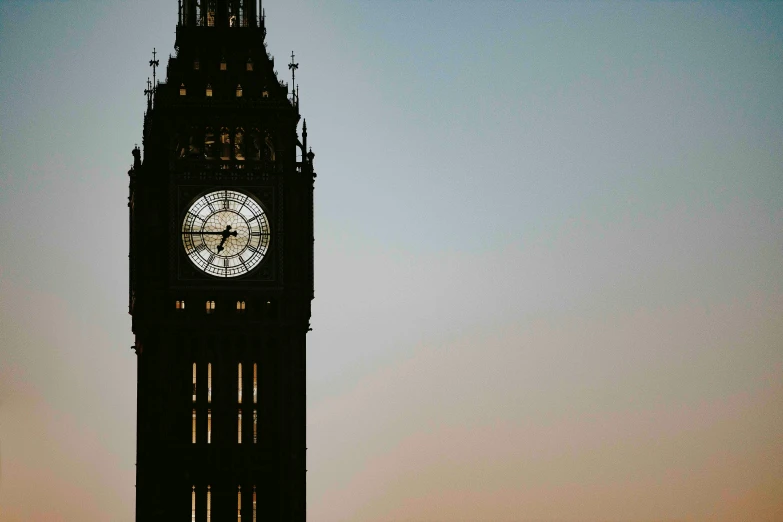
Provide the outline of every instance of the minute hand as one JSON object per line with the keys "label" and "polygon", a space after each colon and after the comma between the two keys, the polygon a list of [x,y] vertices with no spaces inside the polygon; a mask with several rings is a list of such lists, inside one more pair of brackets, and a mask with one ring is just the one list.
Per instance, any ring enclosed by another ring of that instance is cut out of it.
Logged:
{"label": "minute hand", "polygon": [[[194,231],[182,231],[182,234],[192,234],[213,235],[224,235],[225,233],[224,231],[218,232],[195,231]],[[227,235],[236,235],[236,231],[235,231]]]}

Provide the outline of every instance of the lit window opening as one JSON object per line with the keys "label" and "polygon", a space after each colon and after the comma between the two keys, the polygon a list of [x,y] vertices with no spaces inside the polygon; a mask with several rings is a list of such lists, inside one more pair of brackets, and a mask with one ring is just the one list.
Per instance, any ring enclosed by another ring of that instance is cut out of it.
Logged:
{"label": "lit window opening", "polygon": [[208,394],[208,403],[211,403],[212,393],[212,368],[211,363],[208,363],[208,374],[207,378]]}
{"label": "lit window opening", "polygon": [[246,70],[249,71],[253,71],[253,63],[251,59],[248,59],[248,61],[246,65]]}
{"label": "lit window opening", "polygon": [[207,444],[211,444],[212,419],[212,416],[211,409],[208,409],[207,418]]}
{"label": "lit window opening", "polygon": [[238,444],[242,444],[242,414],[241,410],[239,411],[238,412]]}
{"label": "lit window opening", "polygon": [[241,505],[241,486],[238,486],[237,499],[237,521],[240,522],[242,517],[241,510],[242,512]]}
{"label": "lit window opening", "polygon": [[242,404],[242,365],[240,362],[238,365],[238,404]]}
{"label": "lit window opening", "polygon": [[196,498],[195,485],[192,486],[191,501],[191,522],[196,522]]}
{"label": "lit window opening", "polygon": [[213,313],[216,307],[215,302],[216,301],[206,301],[206,313],[209,314]]}
{"label": "lit window opening", "polygon": [[207,84],[206,89],[206,96],[208,97],[212,97],[213,95],[213,91],[211,85],[212,84]]}
{"label": "lit window opening", "polygon": [[236,306],[236,308],[238,313],[242,313],[244,312],[246,308],[246,304],[245,301],[237,301]]}
{"label": "lit window opening", "polygon": [[196,410],[195,407],[192,411],[192,444],[196,444],[197,432],[197,417]]}
{"label": "lit window opening", "polygon": [[192,402],[195,403],[197,394],[196,391],[197,390],[196,385],[196,364],[194,361],[192,369]]}
{"label": "lit window opening", "polygon": [[252,515],[252,522],[257,522],[256,513],[257,513],[256,506],[257,508],[256,487],[257,486],[253,486]]}
{"label": "lit window opening", "polygon": [[226,59],[222,59],[220,63],[220,70],[222,71],[226,71],[227,69],[227,64],[225,60]]}
{"label": "lit window opening", "polygon": [[254,363],[253,368],[253,401],[255,405],[257,402],[257,363]]}
{"label": "lit window opening", "polygon": [[208,485],[207,492],[207,522],[211,522],[211,487],[212,486]]}
{"label": "lit window opening", "polygon": [[184,310],[185,308],[185,300],[181,301],[177,300],[179,301],[175,301],[175,309],[180,310]]}
{"label": "lit window opening", "polygon": [[215,0],[207,0],[206,24],[207,26],[211,27],[215,25],[216,4]]}
{"label": "lit window opening", "polygon": [[182,83],[180,87],[180,92],[179,90],[180,96],[185,96],[186,94],[186,89],[184,83]]}
{"label": "lit window opening", "polygon": [[242,97],[242,94],[243,90],[241,86],[241,85],[238,84],[236,90],[236,97]]}

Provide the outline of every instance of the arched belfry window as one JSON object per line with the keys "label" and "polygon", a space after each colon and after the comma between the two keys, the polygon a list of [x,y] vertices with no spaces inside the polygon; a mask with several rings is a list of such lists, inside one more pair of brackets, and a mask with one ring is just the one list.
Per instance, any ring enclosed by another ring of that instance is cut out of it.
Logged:
{"label": "arched belfry window", "polygon": [[246,305],[245,301],[237,301],[236,303],[236,307],[237,313],[244,313],[245,309],[246,309]]}
{"label": "arched belfry window", "polygon": [[268,135],[265,140],[264,155],[265,155],[264,159],[268,162],[275,162],[275,150],[271,139]]}
{"label": "arched belfry window", "polygon": [[235,159],[240,161],[245,160],[244,132],[242,128],[237,128],[235,132],[234,141],[234,155]]}
{"label": "arched belfry window", "polygon": [[224,127],[220,132],[220,158],[223,160],[229,160],[231,157],[231,148],[230,135],[228,129]]}
{"label": "arched belfry window", "polygon": [[211,127],[207,127],[204,137],[204,155],[205,159],[215,159],[216,155],[216,145],[215,136]]}
{"label": "arched belfry window", "polygon": [[263,142],[261,132],[257,129],[253,129],[250,136],[250,140],[249,159],[257,161],[261,159],[262,144]]}
{"label": "arched belfry window", "polygon": [[206,313],[209,314],[214,313],[215,307],[216,309],[215,301],[206,301]]}
{"label": "arched belfry window", "polygon": [[213,90],[211,84],[207,84],[206,89],[206,96],[208,97],[212,97],[213,95]]}
{"label": "arched belfry window", "polygon": [[203,137],[203,133],[201,128],[196,127],[192,127],[190,134],[188,138],[188,156],[192,158],[200,158],[202,153]]}
{"label": "arched belfry window", "polygon": [[175,301],[175,309],[180,310],[184,310],[185,308],[185,300],[181,301],[177,300],[179,301]]}
{"label": "arched belfry window", "polygon": [[236,96],[237,98],[242,97],[243,91],[243,90],[240,84],[238,84],[236,88]]}

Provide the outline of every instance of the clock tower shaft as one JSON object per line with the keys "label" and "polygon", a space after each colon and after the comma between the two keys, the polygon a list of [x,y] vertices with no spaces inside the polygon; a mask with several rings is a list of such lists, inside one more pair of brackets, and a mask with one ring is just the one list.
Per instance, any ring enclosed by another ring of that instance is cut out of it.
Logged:
{"label": "clock tower shaft", "polygon": [[[305,520],[306,480],[306,343],[313,292],[313,226],[314,154],[308,149],[306,123],[301,121],[296,87],[278,80],[273,58],[266,50],[264,17],[254,0],[180,0],[174,55],[169,57],[164,81],[148,85],[142,149],[135,148],[129,176],[130,247],[129,302],[138,365],[136,521],[189,519],[193,522],[220,520]],[[160,64],[154,55],[150,65]]]}

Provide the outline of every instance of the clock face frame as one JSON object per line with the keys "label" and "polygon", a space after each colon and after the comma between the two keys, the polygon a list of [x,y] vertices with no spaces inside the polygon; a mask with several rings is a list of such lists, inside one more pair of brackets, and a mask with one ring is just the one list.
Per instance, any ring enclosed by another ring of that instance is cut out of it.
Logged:
{"label": "clock face frame", "polygon": [[267,253],[271,236],[268,218],[260,202],[253,196],[243,191],[230,189],[207,192],[196,199],[187,210],[182,222],[181,232],[183,248],[187,257],[194,266],[206,274],[220,278],[232,278],[242,276],[249,273],[259,266]]}

